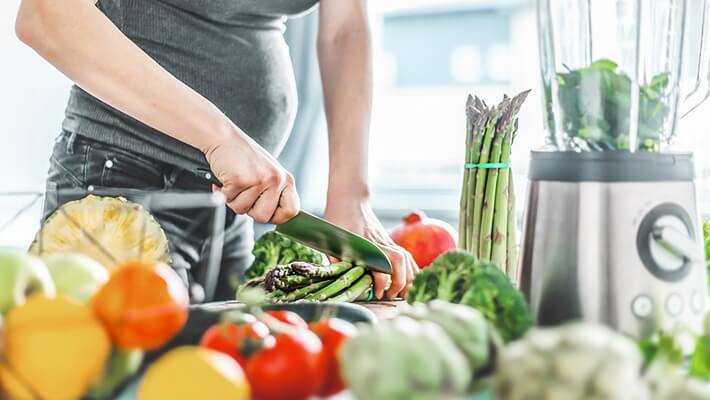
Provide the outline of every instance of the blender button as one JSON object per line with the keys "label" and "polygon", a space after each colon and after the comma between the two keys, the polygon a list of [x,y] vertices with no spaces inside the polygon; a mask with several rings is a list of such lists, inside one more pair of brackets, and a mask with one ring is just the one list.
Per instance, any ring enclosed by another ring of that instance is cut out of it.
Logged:
{"label": "blender button", "polygon": [[652,314],[653,310],[653,302],[649,296],[643,295],[639,295],[633,300],[632,305],[632,311],[635,316],[639,318],[647,318]]}
{"label": "blender button", "polygon": [[669,314],[673,316],[677,316],[682,312],[683,306],[683,302],[681,296],[677,294],[671,294],[666,300],[666,309]]}
{"label": "blender button", "polygon": [[705,296],[699,290],[695,290],[691,297],[691,306],[694,312],[698,314],[703,314],[705,310]]}

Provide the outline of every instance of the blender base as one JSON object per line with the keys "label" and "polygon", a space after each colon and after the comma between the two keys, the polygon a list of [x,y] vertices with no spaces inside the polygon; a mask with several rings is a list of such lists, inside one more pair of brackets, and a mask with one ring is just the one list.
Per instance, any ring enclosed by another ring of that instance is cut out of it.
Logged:
{"label": "blender base", "polygon": [[704,245],[697,205],[691,154],[606,152],[600,153],[533,152],[531,159],[530,182],[526,204],[519,282],[534,311],[539,325],[554,325],[580,319],[604,324],[630,335],[640,337],[661,330],[673,329],[679,324],[694,331],[702,331],[707,293],[707,284]]}

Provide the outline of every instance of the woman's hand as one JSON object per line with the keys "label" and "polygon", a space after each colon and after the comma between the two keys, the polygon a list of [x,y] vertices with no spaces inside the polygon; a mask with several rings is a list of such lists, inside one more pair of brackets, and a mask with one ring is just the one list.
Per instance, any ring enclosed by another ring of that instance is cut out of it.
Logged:
{"label": "woman's hand", "polygon": [[223,138],[206,150],[205,155],[212,171],[222,184],[221,188],[213,188],[225,195],[228,206],[237,214],[247,214],[258,222],[279,224],[287,221],[296,215],[300,208],[300,201],[295,186],[294,178],[265,150],[249,137],[232,124]]}
{"label": "woman's hand", "polygon": [[394,243],[387,233],[367,202],[359,200],[351,200],[347,198],[341,198],[328,202],[325,213],[325,218],[334,223],[353,232],[361,235],[370,240],[383,250],[392,265],[392,276],[381,273],[374,273],[375,283],[375,295],[376,299],[382,299],[385,294],[387,299],[393,299],[399,296],[405,298],[414,276],[419,269],[410,253]]}

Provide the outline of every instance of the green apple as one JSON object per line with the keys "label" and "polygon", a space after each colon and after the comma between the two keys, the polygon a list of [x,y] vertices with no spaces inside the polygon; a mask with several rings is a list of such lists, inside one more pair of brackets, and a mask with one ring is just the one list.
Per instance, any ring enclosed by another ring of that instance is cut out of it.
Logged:
{"label": "green apple", "polygon": [[50,274],[46,266],[41,259],[21,251],[16,250],[0,249],[0,313],[5,313],[16,305],[24,302],[27,295],[34,293],[42,293],[48,296],[55,296],[55,287]]}
{"label": "green apple", "polygon": [[126,351],[114,349],[110,356],[105,368],[102,378],[96,386],[91,391],[87,397],[91,399],[102,399],[111,398],[118,387],[136,374],[143,360],[143,352],[140,350],[130,350]]}
{"label": "green apple", "polygon": [[87,303],[98,288],[109,279],[109,274],[105,267],[98,262],[87,256],[80,254],[68,253],[50,255],[43,258],[54,281],[57,293],[63,294],[83,303]]}

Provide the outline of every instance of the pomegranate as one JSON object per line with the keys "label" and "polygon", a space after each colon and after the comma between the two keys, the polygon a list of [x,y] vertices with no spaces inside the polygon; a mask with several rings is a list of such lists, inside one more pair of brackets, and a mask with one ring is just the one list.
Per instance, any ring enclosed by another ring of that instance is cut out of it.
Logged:
{"label": "pomegranate", "polygon": [[429,218],[422,212],[412,212],[403,219],[403,224],[396,227],[391,231],[391,236],[395,243],[409,251],[420,268],[428,267],[438,256],[447,251],[456,248],[456,233],[453,227],[443,221],[437,219]]}

